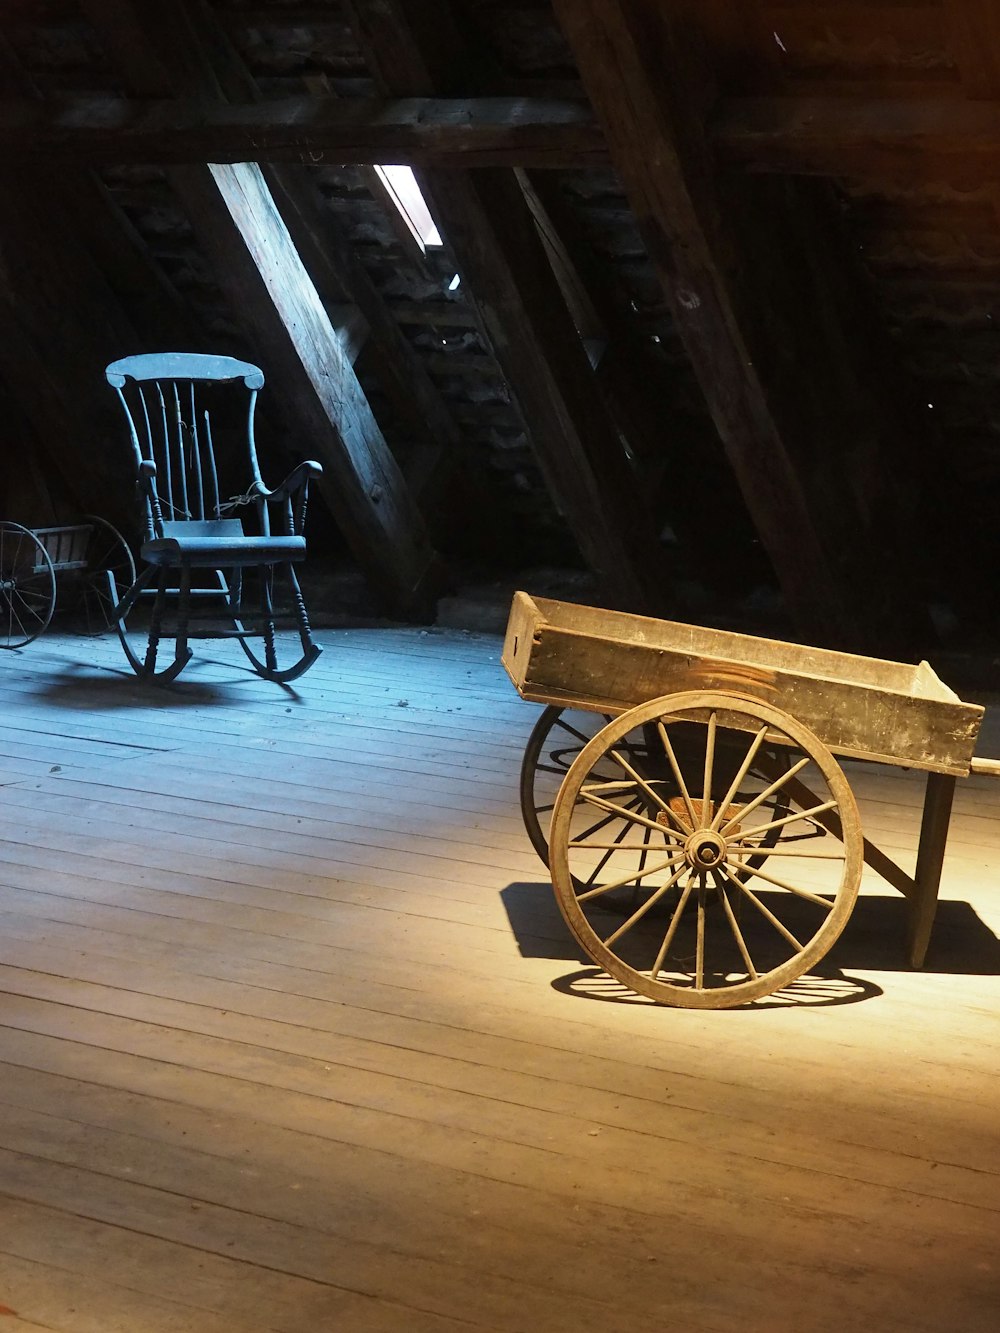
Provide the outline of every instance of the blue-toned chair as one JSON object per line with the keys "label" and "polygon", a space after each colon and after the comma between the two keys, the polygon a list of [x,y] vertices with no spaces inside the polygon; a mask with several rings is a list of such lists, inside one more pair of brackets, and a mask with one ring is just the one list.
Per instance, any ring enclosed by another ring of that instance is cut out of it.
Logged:
{"label": "blue-toned chair", "polygon": [[[190,639],[237,637],[255,671],[267,679],[285,683],[303,674],[319,657],[294,566],[307,556],[304,529],[309,481],[323,471],[315,461],[301,462],[274,491],[262,482],[254,439],[255,402],[265,379],[257,366],[228,357],[181,353],[128,356],[109,365],[105,372],[125,411],[143,509],[145,530],[138,577],[114,608],[113,619],[130,664],[138,675],[168,683],[191,661]],[[164,640],[173,640],[173,659],[158,671],[157,664]],[[229,483],[230,473],[239,478],[234,488]]]}

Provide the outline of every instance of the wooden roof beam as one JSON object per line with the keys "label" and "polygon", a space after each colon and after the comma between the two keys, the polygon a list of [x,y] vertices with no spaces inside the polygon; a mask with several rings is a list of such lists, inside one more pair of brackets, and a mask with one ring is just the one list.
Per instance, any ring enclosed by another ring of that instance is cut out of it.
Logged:
{"label": "wooden roof beam", "polygon": [[233,162],[397,164],[473,167],[521,165],[543,167],[606,165],[607,154],[588,107],[579,101],[514,98],[463,98],[341,99],[312,95],[270,100],[248,105],[230,105],[208,97],[153,97],[148,100],[95,96],[0,102],[0,160],[72,159],[79,164]]}
{"label": "wooden roof beam", "polygon": [[[323,208],[309,170],[294,164],[271,164],[262,167],[265,180],[296,247],[354,363],[363,346],[366,361],[413,443],[406,481],[419,499],[445,483],[462,456],[460,431],[419,356],[390,311],[364,265],[351,248],[334,219]],[[234,104],[259,103],[262,94],[209,0],[162,0],[143,16],[143,30],[170,54],[170,65],[189,69],[188,83],[193,91],[214,92],[220,99]],[[120,10],[127,0],[87,0],[93,13],[97,7],[120,20],[114,24],[117,41],[128,40],[130,21],[121,22]],[[345,337],[349,327],[361,329],[358,338]]]}
{"label": "wooden roof beam", "polygon": [[[482,328],[518,404],[549,490],[609,601],[639,610],[664,610],[667,600],[661,553],[645,496],[625,453],[616,426],[610,418],[519,183],[513,171],[487,170],[475,172],[422,172],[419,179],[452,252],[470,300],[476,305]],[[410,95],[449,89],[448,81],[462,65],[461,44],[446,6],[413,0],[347,0],[346,9],[376,80],[385,91]]]}
{"label": "wooden roof beam", "polygon": [[[811,248],[793,193],[781,182],[740,181],[720,176],[697,110],[705,79],[678,18],[697,23],[697,6],[680,16],[653,1],[555,0],[555,8],[572,48],[675,320],[749,510],[801,632],[811,640],[871,651],[910,651],[920,618],[902,586],[894,586],[889,566],[904,549],[894,546],[893,498],[883,479],[878,451],[862,424],[862,401],[843,337],[821,337],[835,331],[837,287],[851,276]],[[849,392],[859,414],[846,424],[842,399]],[[712,519],[711,495],[705,495],[706,522]]]}

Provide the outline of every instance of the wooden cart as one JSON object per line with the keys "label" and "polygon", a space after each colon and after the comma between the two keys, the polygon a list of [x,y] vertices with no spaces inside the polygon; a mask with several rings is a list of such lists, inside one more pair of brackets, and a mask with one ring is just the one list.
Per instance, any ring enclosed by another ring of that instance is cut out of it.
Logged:
{"label": "wooden cart", "polygon": [[[972,757],[984,709],[961,701],[926,664],[908,665],[515,594],[503,649],[503,664],[522,697],[546,705],[527,747],[522,772],[522,808],[531,841],[549,865],[561,913],[587,955],[625,986],[660,1003],[701,1008],[731,1007],[779,990],[812,968],[838,939],[856,900],[864,862],[908,898],[908,957],[912,966],[922,965],[933,923],[955,782],[972,771],[996,773],[1000,764]],[[837,757],[922,770],[927,776],[916,872],[911,876],[863,835],[855,797]]]}
{"label": "wooden cart", "polygon": [[115,593],[119,599],[135,579],[134,561],[127,542],[118,530],[99,516],[86,516],[80,523],[30,529],[15,522],[0,520],[0,648],[20,648],[33,641],[48,627],[57,604],[57,576],[71,578],[80,597],[89,629],[99,633],[111,627]]}

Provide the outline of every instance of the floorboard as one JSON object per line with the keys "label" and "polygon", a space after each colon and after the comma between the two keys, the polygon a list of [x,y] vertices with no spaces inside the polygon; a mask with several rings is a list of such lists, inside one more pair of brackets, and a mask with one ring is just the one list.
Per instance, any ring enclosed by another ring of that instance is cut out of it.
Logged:
{"label": "floorboard", "polygon": [[[659,1010],[602,977],[570,940],[522,826],[516,798],[521,753],[538,710],[520,702],[499,666],[499,639],[456,630],[326,630],[320,663],[291,689],[266,684],[247,672],[239,652],[211,645],[170,691],[142,686],[126,669],[115,642],[49,633],[25,650],[0,655],[0,1307],[2,1327],[86,1333],[295,1333],[314,1328],[359,1333],[583,1333],[679,1323],[698,1333],[831,1333],[863,1327],[902,1333],[993,1333],[1000,1315],[1000,1173],[994,1073],[1000,1056],[1000,785],[978,777],[959,783],[938,921],[925,971],[903,967],[904,901],[868,870],[852,922],[815,977],[742,1011]],[[924,779],[899,769],[847,764],[868,836],[912,870]],[[1000,755],[1000,709],[988,709],[981,753]]]}

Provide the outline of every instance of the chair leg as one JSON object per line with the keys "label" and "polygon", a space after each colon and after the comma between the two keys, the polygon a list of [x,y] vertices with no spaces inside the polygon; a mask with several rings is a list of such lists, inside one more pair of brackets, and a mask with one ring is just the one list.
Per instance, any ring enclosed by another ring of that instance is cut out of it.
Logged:
{"label": "chair leg", "polygon": [[129,637],[127,621],[142,593],[157,573],[156,566],[147,565],[141,572],[132,585],[118,602],[113,572],[106,572],[109,593],[115,603],[109,617],[114,625],[123,649],[130,665],[137,675],[144,675],[144,663],[134,650]]}
{"label": "chair leg", "polygon": [[288,565],[287,569],[294,603],[299,635],[304,655],[310,653],[316,646],[312,637],[312,632],[305,603],[294,566]]}
{"label": "chair leg", "polygon": [[[242,646],[255,671],[264,678],[281,683],[286,683],[299,677],[315,663],[322,650],[313,640],[303,597],[293,566],[287,563],[281,566],[260,568],[259,575],[261,580],[260,601],[261,611],[260,637],[263,645],[263,661],[254,651],[246,639],[241,639]],[[289,646],[282,644],[276,631],[276,620],[274,590],[275,580],[279,575],[286,579],[291,596],[291,609],[299,642],[299,656],[286,667],[279,663]]]}
{"label": "chair leg", "polygon": [[147,641],[147,645],[142,674],[149,676],[155,675],[155,671],[165,606],[168,572],[166,568],[160,568],[158,577],[156,593],[151,614]]}
{"label": "chair leg", "polygon": [[156,671],[156,666],[171,570],[165,567],[160,570],[150,623],[146,653],[139,674],[159,684],[167,684],[174,680],[190,661],[193,655],[187,641],[190,616],[190,594],[191,574],[189,566],[181,566],[179,573],[179,593],[175,634],[175,650],[171,664],[161,671]]}
{"label": "chair leg", "polygon": [[260,567],[259,572],[260,581],[262,628],[265,651],[265,662],[268,672],[274,673],[277,669],[277,658],[275,642],[275,630],[273,596],[273,567]]}

